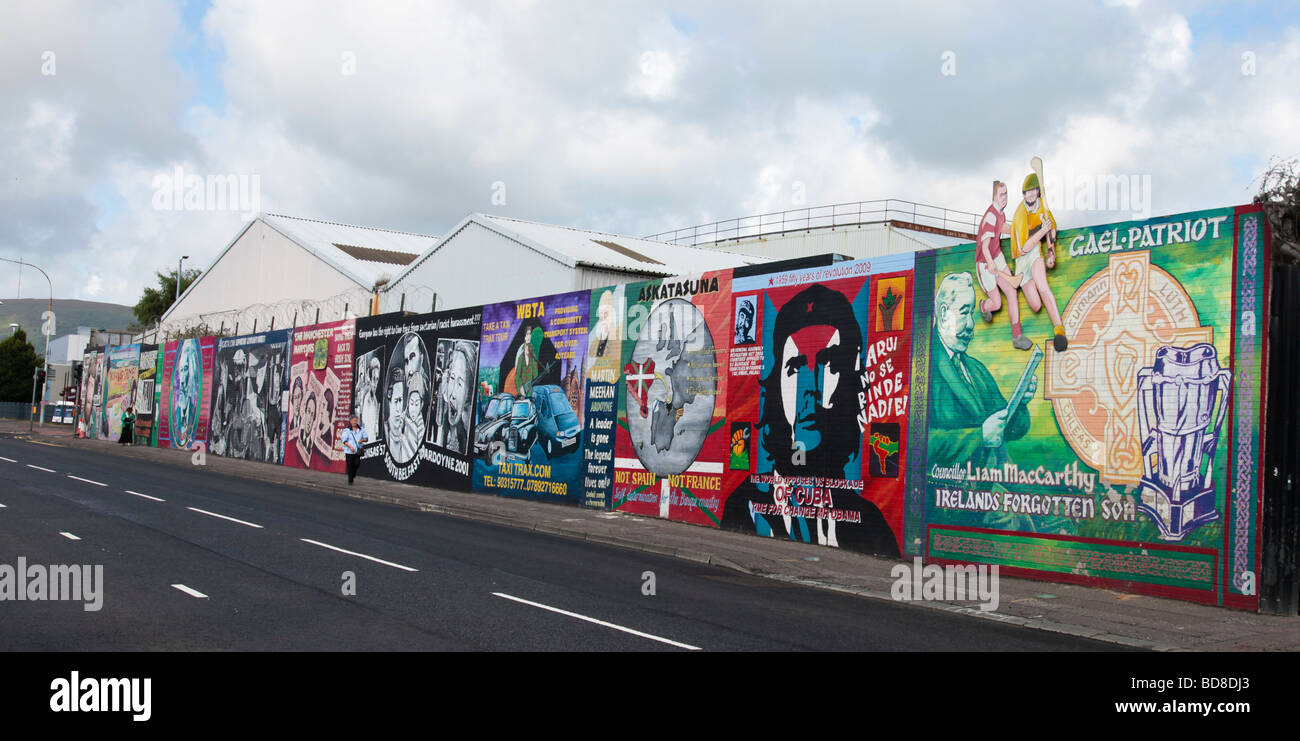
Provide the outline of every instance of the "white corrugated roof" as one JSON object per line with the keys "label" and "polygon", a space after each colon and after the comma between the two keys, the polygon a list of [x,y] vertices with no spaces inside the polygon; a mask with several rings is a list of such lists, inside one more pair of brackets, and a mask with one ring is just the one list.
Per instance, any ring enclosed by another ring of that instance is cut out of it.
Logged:
{"label": "white corrugated roof", "polygon": [[360,258],[341,249],[337,245],[397,253],[413,259],[438,242],[438,237],[375,228],[355,226],[274,214],[262,214],[259,218],[265,223],[335,267],[367,289],[372,288],[377,279],[385,275],[392,277],[401,272],[406,266],[392,262]]}
{"label": "white corrugated roof", "polygon": [[546,224],[519,219],[478,213],[474,213],[464,219],[395,277],[389,287],[397,284],[470,223],[476,223],[571,267],[583,266],[655,276],[691,275],[711,271],[771,262],[771,258],[713,249],[705,249],[588,230]]}
{"label": "white corrugated roof", "polygon": [[667,276],[684,275],[770,262],[769,258],[714,249],[704,249],[582,229],[552,225],[495,215],[475,214],[475,219],[496,230],[519,236],[568,257],[575,264],[614,270],[655,273]]}

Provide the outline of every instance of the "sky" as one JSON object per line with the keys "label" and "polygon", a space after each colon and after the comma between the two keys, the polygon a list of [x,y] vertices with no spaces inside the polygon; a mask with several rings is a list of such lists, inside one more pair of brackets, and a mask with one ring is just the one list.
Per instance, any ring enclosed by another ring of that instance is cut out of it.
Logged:
{"label": "sky", "polygon": [[[134,304],[157,270],[208,266],[258,211],[439,236],[471,212],[483,212],[637,236],[758,213],[893,197],[977,213],[987,207],[993,178],[1011,183],[1012,205],[1034,154],[1045,160],[1049,203],[1064,228],[1250,202],[1270,158],[1300,156],[1300,2],[841,2],[550,0],[378,1],[200,0],[115,3],[44,0],[5,4],[0,11],[0,257],[37,263],[52,276],[55,297]],[[20,267],[0,262],[0,296],[17,296]],[[22,297],[47,296],[43,278],[25,268]],[[1088,195],[1121,178],[1131,189]],[[239,199],[215,198],[234,186]]]}

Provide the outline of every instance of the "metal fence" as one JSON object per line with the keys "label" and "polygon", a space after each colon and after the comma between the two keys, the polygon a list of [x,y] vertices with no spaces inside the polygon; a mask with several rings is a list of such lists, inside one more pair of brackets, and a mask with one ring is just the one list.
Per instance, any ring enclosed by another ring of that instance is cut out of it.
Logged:
{"label": "metal fence", "polygon": [[726,242],[806,230],[897,221],[937,230],[974,234],[978,225],[980,214],[895,199],[882,199],[811,207],[735,218],[649,235],[645,239],[689,246]]}
{"label": "metal fence", "polygon": [[[10,419],[23,420],[36,419],[31,413],[32,404],[25,402],[0,402],[0,419]],[[44,410],[45,423],[59,423],[72,424],[71,406],[64,407],[58,406],[52,402],[48,402]],[[67,413],[66,421],[64,418],[65,409]]]}

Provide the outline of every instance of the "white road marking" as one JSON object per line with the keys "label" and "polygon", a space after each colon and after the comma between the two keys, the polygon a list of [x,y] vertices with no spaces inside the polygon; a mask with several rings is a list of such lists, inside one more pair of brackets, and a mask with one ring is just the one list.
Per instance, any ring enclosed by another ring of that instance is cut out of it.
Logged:
{"label": "white road marking", "polygon": [[81,539],[79,537],[69,532],[60,532],[59,534],[68,539],[76,541]]}
{"label": "white road marking", "polygon": [[301,538],[302,541],[342,553],[358,557],[392,567],[410,572],[416,572],[417,569],[384,560],[364,554],[347,550],[321,542],[305,538]]}
{"label": "white road marking", "polygon": [[83,478],[73,475],[69,474],[68,477],[69,478],[92,484],[100,486],[106,486],[106,484],[99,482]]}
{"label": "white road marking", "polygon": [[208,596],[183,584],[171,584],[172,587],[193,597],[201,599],[207,599]]}
{"label": "white road marking", "polygon": [[6,506],[7,505],[1,504],[0,503],[0,508],[5,508]]}
{"label": "white road marking", "polygon": [[564,615],[570,617],[617,630],[634,635],[689,650],[697,651],[702,650],[698,647],[657,636],[587,616],[498,592],[492,592],[495,596]]}
{"label": "white road marking", "polygon": [[26,463],[27,467],[52,473],[56,472],[54,470],[31,464],[27,464]]}
{"label": "white road marking", "polygon": [[129,490],[123,490],[129,494],[158,502],[164,502],[165,500],[160,498],[144,494]]}
{"label": "white road marking", "polygon": [[0,456],[0,460],[3,460],[9,462],[17,463],[17,461],[6,457]]}
{"label": "white road marking", "polygon": [[231,517],[192,507],[186,507],[190,510],[199,513],[215,517],[251,527],[261,529],[263,526]]}

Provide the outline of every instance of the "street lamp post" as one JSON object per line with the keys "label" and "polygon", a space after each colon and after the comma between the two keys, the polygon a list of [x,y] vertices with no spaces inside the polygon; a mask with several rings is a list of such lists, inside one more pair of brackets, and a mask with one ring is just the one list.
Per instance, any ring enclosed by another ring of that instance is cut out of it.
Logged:
{"label": "street lamp post", "polygon": [[182,269],[183,261],[189,257],[184,255],[178,260],[178,266],[176,286],[176,293],[175,300],[179,301],[181,291]]}
{"label": "street lamp post", "polygon": [[[48,357],[50,334],[53,328],[54,317],[52,301],[53,292],[51,279],[44,270],[33,264],[7,258],[0,258],[4,261],[19,264],[21,277],[21,266],[29,266],[38,270],[46,279],[50,289],[49,304],[49,317],[44,323],[42,329],[45,336],[45,352],[42,358],[41,369],[45,371],[48,379]],[[36,407],[38,379],[41,373],[34,373],[32,407],[34,412]],[[43,427],[43,411],[45,403],[44,394],[41,394],[41,416],[40,423]],[[31,419],[29,415],[29,430],[31,427]]]}

